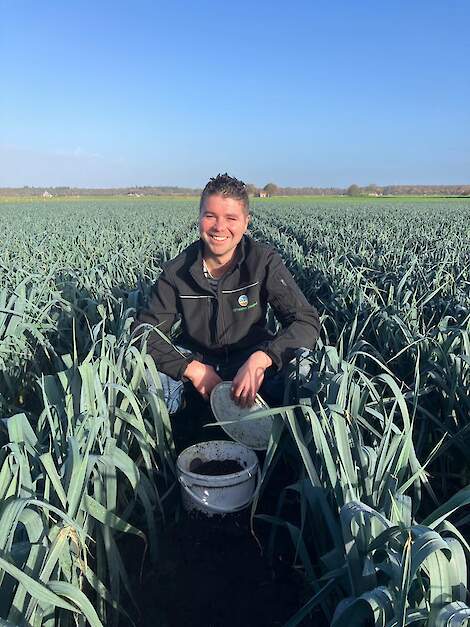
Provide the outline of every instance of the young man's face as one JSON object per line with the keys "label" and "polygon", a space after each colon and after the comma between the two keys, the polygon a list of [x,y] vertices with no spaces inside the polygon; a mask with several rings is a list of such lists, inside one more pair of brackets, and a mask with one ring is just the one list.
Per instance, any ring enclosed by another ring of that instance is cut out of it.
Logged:
{"label": "young man's face", "polygon": [[237,199],[228,198],[218,194],[214,194],[207,197],[201,209],[199,219],[200,236],[204,243],[204,253],[206,258],[210,257],[217,258],[218,263],[228,263],[232,258],[236,248],[247,229],[249,221],[249,216],[244,210],[243,203]]}

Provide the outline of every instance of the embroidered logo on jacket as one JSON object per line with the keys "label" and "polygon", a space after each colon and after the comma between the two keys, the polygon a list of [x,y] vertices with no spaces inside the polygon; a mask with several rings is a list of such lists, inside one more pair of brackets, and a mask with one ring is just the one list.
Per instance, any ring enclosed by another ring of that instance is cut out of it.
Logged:
{"label": "embroidered logo on jacket", "polygon": [[245,306],[233,308],[232,311],[235,312],[247,311],[250,310],[258,305],[258,302],[256,301],[248,305],[246,304]]}
{"label": "embroidered logo on jacket", "polygon": [[246,307],[248,304],[248,299],[247,295],[243,294],[244,295],[240,295],[238,299],[238,304],[242,307]]}

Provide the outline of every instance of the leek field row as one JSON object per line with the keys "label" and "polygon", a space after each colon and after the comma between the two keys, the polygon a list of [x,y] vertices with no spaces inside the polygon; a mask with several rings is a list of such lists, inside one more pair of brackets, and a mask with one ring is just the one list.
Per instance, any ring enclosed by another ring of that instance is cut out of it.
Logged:
{"label": "leek field row", "polygon": [[[274,245],[321,318],[321,334],[316,352],[300,357],[291,378],[286,381],[286,407],[276,410],[274,428],[252,512],[253,529],[266,525],[271,531],[266,553],[273,553],[280,527],[292,538],[292,561],[304,575],[312,595],[288,624],[379,625],[465,625],[470,619],[467,576],[470,485],[470,200],[460,199],[424,200],[277,198],[252,201],[251,236]],[[138,608],[122,548],[123,538],[132,537],[158,563],[158,534],[178,494],[174,474],[175,451],[170,420],[160,394],[157,368],[143,346],[130,336],[130,325],[164,264],[197,237],[197,199],[141,199],[1,201],[0,206],[0,418],[0,622],[8,626],[127,625],[138,622]],[[279,462],[288,465],[294,479],[279,492],[274,510],[265,509],[263,497]]]}

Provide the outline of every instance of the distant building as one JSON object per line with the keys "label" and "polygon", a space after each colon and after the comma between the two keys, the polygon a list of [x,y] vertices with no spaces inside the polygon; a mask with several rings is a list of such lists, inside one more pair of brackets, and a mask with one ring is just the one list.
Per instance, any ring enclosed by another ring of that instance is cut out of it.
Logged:
{"label": "distant building", "polygon": [[45,190],[42,195],[44,199],[45,198],[51,198],[53,197],[53,193],[52,195],[48,190]]}
{"label": "distant building", "polygon": [[265,191],[259,191],[257,195],[257,197],[261,198],[265,198],[269,197],[269,194]]}

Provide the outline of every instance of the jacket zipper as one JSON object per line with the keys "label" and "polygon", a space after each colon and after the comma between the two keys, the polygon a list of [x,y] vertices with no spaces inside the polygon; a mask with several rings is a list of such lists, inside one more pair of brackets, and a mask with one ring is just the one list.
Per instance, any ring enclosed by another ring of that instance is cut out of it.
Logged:
{"label": "jacket zipper", "polygon": [[213,299],[214,298],[208,298],[209,320],[211,340],[212,344],[216,344],[217,325],[218,307],[218,303],[217,298]]}
{"label": "jacket zipper", "polygon": [[217,307],[216,323],[217,335],[217,344],[220,345],[222,336],[225,331],[225,323],[223,310],[222,293],[222,284],[224,277],[219,280],[217,287],[217,301],[216,299]]}

